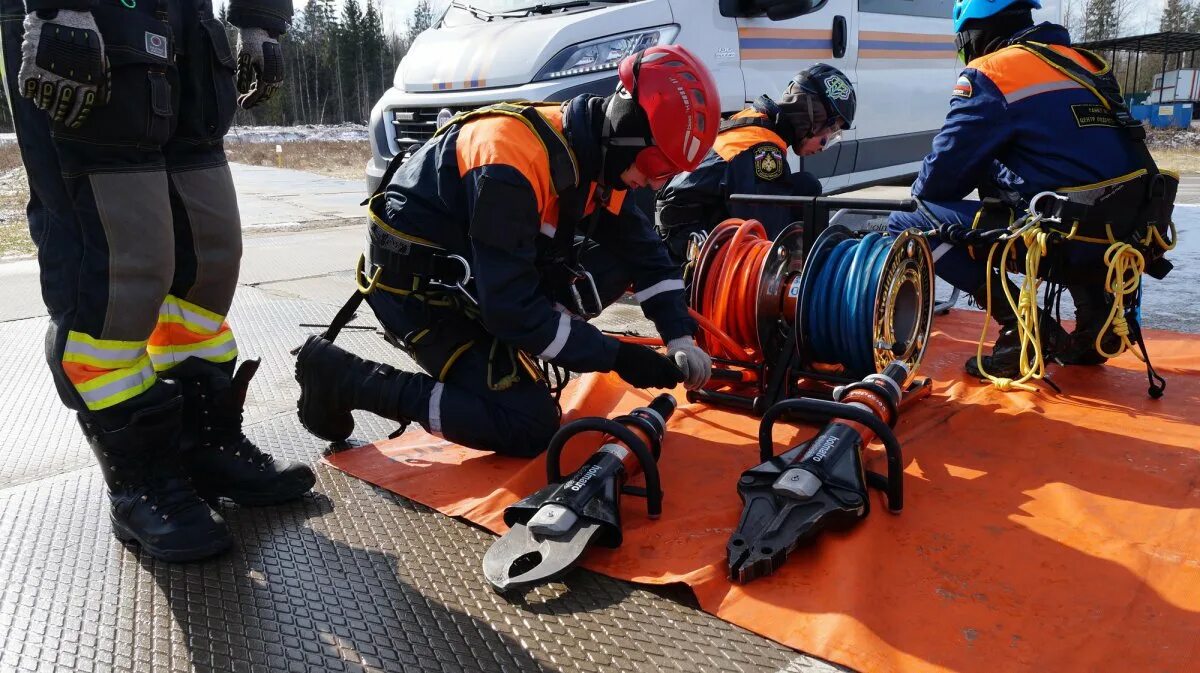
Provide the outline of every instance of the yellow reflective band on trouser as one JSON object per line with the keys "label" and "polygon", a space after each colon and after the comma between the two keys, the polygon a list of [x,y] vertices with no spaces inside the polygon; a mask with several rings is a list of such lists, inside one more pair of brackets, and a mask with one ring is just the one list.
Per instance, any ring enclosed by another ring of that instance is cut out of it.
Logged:
{"label": "yellow reflective band on trouser", "polygon": [[223,316],[168,294],[160,310],[158,322],[163,323],[181,324],[190,331],[197,334],[214,334],[220,330],[224,322]]}
{"label": "yellow reflective band on trouser", "polygon": [[113,370],[132,367],[146,356],[147,341],[127,341],[98,339],[81,332],[69,331],[62,358],[63,363],[72,363]]}
{"label": "yellow reflective band on trouser", "polygon": [[188,344],[149,345],[147,349],[156,371],[163,371],[181,363],[189,357],[195,357],[216,363],[231,361],[236,359],[238,354],[236,342],[232,330],[227,327],[210,339]]}
{"label": "yellow reflective band on trouser", "polygon": [[136,396],[150,388],[157,379],[150,357],[143,355],[133,366],[114,370],[83,382],[75,383],[75,387],[89,410],[96,411],[110,407]]}
{"label": "yellow reflective band on trouser", "polygon": [[158,323],[148,343],[147,350],[156,370],[163,371],[181,363],[189,357],[194,357],[217,363],[235,360],[238,353],[233,333],[223,316],[180,298],[168,295],[160,310]]}

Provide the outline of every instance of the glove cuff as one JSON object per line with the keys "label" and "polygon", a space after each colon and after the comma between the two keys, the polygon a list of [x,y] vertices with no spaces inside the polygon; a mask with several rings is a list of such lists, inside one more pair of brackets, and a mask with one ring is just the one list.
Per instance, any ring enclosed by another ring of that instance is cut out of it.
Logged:
{"label": "glove cuff", "polygon": [[698,346],[693,336],[683,336],[681,337],[677,337],[666,342],[666,345],[669,350],[685,347],[689,347]]}

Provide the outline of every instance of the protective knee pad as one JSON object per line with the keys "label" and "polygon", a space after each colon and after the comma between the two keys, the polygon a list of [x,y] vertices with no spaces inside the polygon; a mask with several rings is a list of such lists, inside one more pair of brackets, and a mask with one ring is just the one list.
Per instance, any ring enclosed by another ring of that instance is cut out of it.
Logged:
{"label": "protective knee pad", "polygon": [[[107,244],[107,283],[103,323],[98,333],[91,333],[95,325],[74,325],[94,337],[107,340],[140,341],[147,339],[157,323],[160,307],[170,288],[175,269],[175,241],[165,171],[98,173],[87,177],[95,207]],[[95,288],[80,287],[82,297],[92,296]],[[92,310],[79,307],[76,312],[84,317]],[[85,278],[80,278],[81,285],[89,281]]]}
{"label": "protective knee pad", "polygon": [[188,237],[190,241],[183,240],[177,245],[178,257],[173,294],[215,313],[226,316],[232,302],[238,279],[242,249],[241,226],[236,194],[228,164],[215,167],[170,173],[172,210],[179,235]]}

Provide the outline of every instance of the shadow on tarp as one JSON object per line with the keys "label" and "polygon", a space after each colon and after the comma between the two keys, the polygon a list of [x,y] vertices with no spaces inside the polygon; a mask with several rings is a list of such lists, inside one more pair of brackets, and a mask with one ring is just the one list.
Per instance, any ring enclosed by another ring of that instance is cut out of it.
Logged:
{"label": "shadow on tarp", "polygon": [[[1150,343],[1157,364],[1171,373],[1166,399],[1148,400],[1141,363],[1127,355],[1106,367],[1058,369],[1055,376],[1065,395],[1001,393],[960,377],[961,364],[973,350],[981,314],[960,312],[942,320],[922,371],[937,380],[934,395],[910,408],[897,426],[906,461],[906,510],[890,516],[875,496],[872,516],[850,532],[824,535],[815,544],[794,554],[779,573],[745,586],[731,585],[725,577],[725,545],[742,507],[735,488],[738,475],[757,461],[757,420],[722,410],[685,404],[672,420],[663,451],[664,515],[651,523],[639,498],[623,500],[625,544],[618,550],[593,549],[582,565],[617,578],[646,583],[686,582],[705,611],[797,649],[865,671],[962,670],[1188,670],[1200,651],[1200,424],[1192,418],[1200,398],[1200,337],[1154,333]],[[544,459],[521,461],[465,449],[417,432],[329,458],[338,468],[442,511],[502,533],[502,508],[545,484]],[[649,392],[628,390],[615,376],[583,376],[563,397],[568,416],[620,414],[651,399]],[[816,427],[779,425],[776,436],[780,450],[815,433]],[[581,462],[592,447],[578,441],[567,449],[567,468]],[[883,470],[883,454],[872,451],[873,468]]]}

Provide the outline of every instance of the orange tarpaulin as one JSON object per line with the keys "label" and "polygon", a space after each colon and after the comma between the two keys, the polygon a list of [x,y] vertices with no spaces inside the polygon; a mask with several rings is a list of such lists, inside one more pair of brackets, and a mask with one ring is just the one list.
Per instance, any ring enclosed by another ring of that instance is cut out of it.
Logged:
{"label": "orange tarpaulin", "polygon": [[[981,315],[957,311],[935,323],[935,337],[921,373],[935,377],[935,393],[907,410],[897,426],[906,465],[905,510],[892,516],[874,492],[871,515],[850,532],[822,534],[813,545],[794,554],[777,574],[740,587],[725,579],[725,545],[742,509],[735,487],[739,473],[757,463],[757,420],[724,410],[684,404],[671,420],[660,463],[665,496],[663,517],[651,522],[639,497],[622,500],[625,541],[619,550],[591,549],[581,565],[610,576],[643,583],[686,582],[707,612],[795,648],[863,671],[1173,671],[1196,670],[1200,659],[1200,421],[1200,337],[1151,332],[1148,340],[1155,365],[1170,381],[1165,399],[1150,401],[1142,363],[1127,355],[1103,368],[1053,368],[1064,394],[1001,393],[960,375],[962,362],[973,350]],[[503,507],[545,485],[545,461],[509,459],[458,447],[420,432],[331,456],[334,466],[377,485],[501,533]],[[568,417],[620,415],[650,400],[651,393],[630,390],[615,377],[594,374],[575,382],[563,398]],[[815,428],[780,424],[776,432],[779,450],[814,434]],[[577,441],[565,453],[565,470],[578,465],[590,448]],[[882,451],[871,451],[871,466],[884,472]]]}

